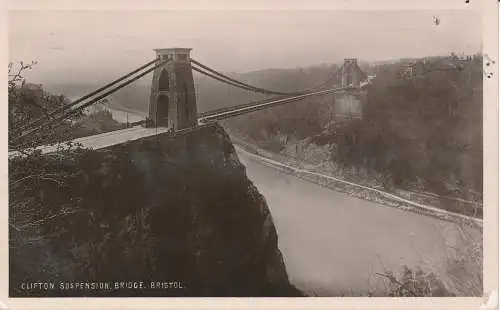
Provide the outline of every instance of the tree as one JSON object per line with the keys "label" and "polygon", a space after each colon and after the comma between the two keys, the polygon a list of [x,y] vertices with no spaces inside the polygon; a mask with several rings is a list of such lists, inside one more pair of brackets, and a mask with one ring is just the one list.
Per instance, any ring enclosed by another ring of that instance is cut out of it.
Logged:
{"label": "tree", "polygon": [[54,119],[48,116],[49,113],[58,109],[63,111],[63,107],[69,103],[69,99],[64,96],[51,94],[44,91],[41,85],[32,84],[27,82],[23,74],[27,70],[31,70],[36,62],[28,64],[21,62],[15,71],[14,66],[11,62],[8,68],[8,77],[9,131],[9,149],[25,149],[37,146],[43,144],[54,144],[69,140],[71,136],[71,125],[72,121],[82,116],[83,112],[76,113],[67,120],[63,120],[52,125],[43,127],[43,129],[21,138],[20,128],[30,129],[29,125],[35,120],[44,116],[49,120]]}
{"label": "tree", "polygon": [[[31,70],[36,62],[28,64],[21,62],[15,70],[13,63],[9,63],[8,72],[9,128],[9,149],[21,150],[31,148],[44,144],[59,144],[80,137],[118,129],[125,127],[114,121],[110,113],[94,113],[87,116],[83,110],[76,111],[65,119],[54,120],[68,111],[70,103],[69,99],[62,95],[57,95],[46,92],[41,85],[28,83],[23,75],[26,70]],[[32,127],[33,121],[46,117],[42,123]],[[23,136],[23,132],[33,128],[39,129],[30,134]],[[95,104],[103,104],[108,102],[108,98],[104,98]],[[53,124],[46,125],[47,121],[53,121]]]}
{"label": "tree", "polygon": [[[65,96],[46,93],[41,86],[27,83],[23,75],[26,70],[31,70],[35,63],[25,64],[21,62],[16,70],[11,62],[8,67],[9,149],[21,152],[25,156],[14,156],[9,159],[9,239],[10,279],[11,283],[19,283],[25,279],[38,279],[38,274],[32,270],[46,271],[59,262],[48,257],[41,265],[33,267],[29,260],[45,250],[49,240],[65,234],[60,227],[68,227],[77,221],[87,224],[81,215],[88,215],[89,211],[82,208],[78,199],[73,199],[71,193],[73,181],[81,176],[81,167],[76,159],[88,157],[93,152],[69,141],[75,137],[115,129],[121,125],[115,122],[107,111],[101,111],[84,117],[83,110],[68,119],[57,122],[25,137],[19,138],[21,133],[19,128],[27,128],[34,121],[70,103]],[[67,145],[56,154],[43,155],[33,147],[48,143]],[[11,294],[17,288],[11,286]],[[66,201],[60,205],[57,201]]]}

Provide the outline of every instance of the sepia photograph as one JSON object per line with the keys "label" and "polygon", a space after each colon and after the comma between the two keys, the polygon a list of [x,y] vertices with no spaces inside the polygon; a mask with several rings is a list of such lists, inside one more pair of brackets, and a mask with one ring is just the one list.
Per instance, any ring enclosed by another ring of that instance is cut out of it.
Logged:
{"label": "sepia photograph", "polygon": [[488,169],[483,157],[484,84],[495,78],[496,55],[484,49],[482,10],[466,8],[461,9],[325,10],[165,10],[11,10],[7,11],[8,59],[8,220],[8,298],[89,297],[484,297],[484,175]]}

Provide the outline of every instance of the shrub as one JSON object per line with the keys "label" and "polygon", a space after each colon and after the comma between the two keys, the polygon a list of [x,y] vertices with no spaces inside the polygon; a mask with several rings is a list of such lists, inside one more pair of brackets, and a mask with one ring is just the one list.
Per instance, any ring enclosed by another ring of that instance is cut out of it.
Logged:
{"label": "shrub", "polygon": [[397,277],[391,272],[387,272],[384,274],[378,274],[384,276],[388,280],[388,284],[386,287],[386,292],[389,297],[450,297],[455,296],[453,293],[449,292],[442,281],[432,272],[425,272],[420,269],[413,270],[404,265],[401,274]]}

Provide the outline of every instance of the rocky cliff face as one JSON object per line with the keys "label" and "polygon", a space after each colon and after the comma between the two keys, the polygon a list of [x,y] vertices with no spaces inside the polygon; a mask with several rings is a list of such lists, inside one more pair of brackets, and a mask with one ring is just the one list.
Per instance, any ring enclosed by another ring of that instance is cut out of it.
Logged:
{"label": "rocky cliff face", "polygon": [[[35,156],[28,160],[17,160],[10,163],[10,292],[12,296],[301,296],[300,292],[290,284],[277,243],[276,231],[265,200],[246,176],[244,167],[239,161],[229,138],[219,125],[209,125],[183,135],[153,137],[92,152],[77,152],[65,155]],[[28,289],[35,282],[48,283]]]}

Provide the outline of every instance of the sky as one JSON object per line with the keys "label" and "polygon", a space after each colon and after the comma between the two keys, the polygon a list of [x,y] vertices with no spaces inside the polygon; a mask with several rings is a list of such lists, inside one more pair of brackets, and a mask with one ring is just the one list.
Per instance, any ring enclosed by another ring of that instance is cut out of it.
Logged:
{"label": "sky", "polygon": [[[38,83],[72,82],[77,83],[106,81],[136,68],[155,57],[154,48],[182,47],[193,48],[191,57],[213,68],[223,71],[247,71],[271,68],[288,68],[338,62],[345,58],[355,57],[362,61],[371,61],[448,54],[452,52],[469,54],[481,52],[481,14],[472,10],[341,11],[335,10],[308,11],[302,10],[276,10],[230,11],[224,10],[172,11],[80,11],[17,10],[8,12],[9,60],[14,62],[35,60],[39,63],[27,76],[30,81]],[[439,26],[435,22],[435,17],[439,18]]]}

